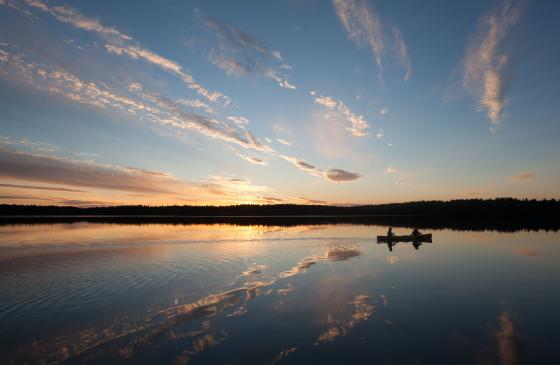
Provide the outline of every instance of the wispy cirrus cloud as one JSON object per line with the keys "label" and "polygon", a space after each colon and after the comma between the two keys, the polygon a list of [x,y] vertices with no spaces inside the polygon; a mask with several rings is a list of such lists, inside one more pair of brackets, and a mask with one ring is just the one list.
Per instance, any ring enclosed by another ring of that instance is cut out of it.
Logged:
{"label": "wispy cirrus cloud", "polygon": [[[270,146],[262,142],[250,131],[245,128],[248,123],[246,118],[233,116],[227,117],[218,115],[207,103],[196,99],[180,99],[174,100],[162,95],[166,93],[148,91],[141,83],[133,81],[126,84],[111,85],[111,80],[107,83],[83,77],[60,66],[55,66],[42,62],[46,58],[35,52],[24,53],[16,47],[9,49],[3,42],[0,46],[2,53],[0,62],[8,64],[0,70],[5,76],[23,81],[40,90],[58,95],[74,102],[89,105],[93,107],[115,110],[161,126],[166,130],[193,130],[212,138],[221,140],[241,147],[276,156],[277,152]],[[59,21],[85,31],[92,32],[101,37],[105,49],[110,53],[144,60],[184,79],[189,76],[178,63],[157,54],[141,46],[131,37],[121,32],[117,28],[104,26],[100,21],[84,16],[73,8],[54,6],[49,3],[38,0],[29,0],[21,3],[32,10],[42,11],[49,14]],[[287,88],[293,88],[285,79],[278,79],[277,72],[271,68],[263,68],[264,72]],[[264,165],[266,161],[249,155],[245,160],[252,163]],[[279,52],[269,50],[270,56],[275,60],[283,62],[284,58]],[[299,168],[313,165],[303,162],[294,165]],[[198,114],[195,109],[214,115],[210,116]],[[290,69],[284,62],[279,69]],[[321,175],[323,170],[318,170]]]}
{"label": "wispy cirrus cloud", "polygon": [[196,109],[201,110],[207,113],[215,113],[215,111],[206,103],[200,100],[194,99],[179,99],[178,98],[177,103]]}
{"label": "wispy cirrus cloud", "polygon": [[279,73],[271,68],[265,68],[262,70],[262,74],[266,77],[271,79],[277,82],[277,83],[280,87],[293,90],[297,89],[297,87],[289,82],[288,80],[280,76],[279,77]]}
{"label": "wispy cirrus cloud", "polygon": [[376,64],[379,70],[379,77],[382,81],[383,65],[383,59],[389,52],[394,55],[401,64],[405,70],[404,80],[406,81],[410,78],[412,71],[411,64],[407,48],[400,31],[396,26],[381,21],[380,17],[373,7],[364,0],[333,0],[333,5],[336,13],[342,25],[348,34],[349,38],[359,45],[364,45],[370,47],[374,54]]}
{"label": "wispy cirrus cloud", "polygon": [[318,95],[314,90],[309,93],[314,97],[314,102],[325,107],[330,112],[329,117],[342,118],[348,124],[346,128],[353,136],[360,137],[367,135],[370,127],[369,123],[365,120],[363,116],[355,113],[342,102],[331,97]]}
{"label": "wispy cirrus cloud", "polygon": [[407,46],[404,41],[400,30],[395,26],[391,27],[393,38],[395,51],[397,58],[405,70],[404,81],[408,81],[412,74],[412,66],[410,58],[408,54]]}
{"label": "wispy cirrus cloud", "polygon": [[191,110],[186,111],[179,106],[187,104],[192,107],[206,108],[203,103],[181,100],[177,102],[153,92],[148,91],[138,81],[127,86],[128,95],[123,95],[124,90],[118,91],[103,83],[83,80],[74,74],[62,68],[36,63],[23,53],[9,54],[7,67],[3,67],[0,71],[9,77],[15,74],[37,89],[64,97],[74,102],[85,104],[100,108],[110,108],[134,116],[141,116],[146,120],[164,127],[179,130],[193,130],[212,138],[235,144],[244,148],[270,153],[274,151],[271,147],[263,143],[249,131],[232,122],[198,114]]}
{"label": "wispy cirrus cloud", "polygon": [[40,0],[25,0],[26,4],[31,8],[39,10],[49,14],[62,23],[68,24],[78,29],[96,33],[105,41],[104,46],[109,53],[120,55],[125,55],[133,59],[141,59],[179,77],[189,88],[194,90],[211,101],[216,101],[221,98],[227,104],[230,100],[228,97],[217,91],[211,92],[195,80],[192,75],[183,70],[181,65],[142,46],[130,36],[122,32],[116,28],[104,25],[96,19],[82,15],[78,10],[67,6],[53,6]]}
{"label": "wispy cirrus cloud", "polygon": [[228,116],[227,119],[234,122],[235,123],[240,126],[244,127],[248,125],[250,121],[249,119],[241,116]]}
{"label": "wispy cirrus cloud", "polygon": [[236,155],[243,159],[244,160],[253,164],[264,166],[268,164],[267,161],[265,161],[261,159],[256,157],[243,154],[237,151],[236,150]]}
{"label": "wispy cirrus cloud", "polygon": [[166,125],[174,128],[195,130],[212,138],[218,139],[235,144],[248,149],[253,149],[261,152],[270,153],[274,152],[273,148],[259,140],[251,131],[241,128],[236,123],[229,123],[223,120],[212,118],[189,112],[185,112],[180,108],[171,100],[152,95],[152,99],[161,109],[166,111],[169,115],[169,119],[161,119],[160,122]]}
{"label": "wispy cirrus cloud", "polygon": [[206,16],[201,10],[195,10],[195,15],[199,18],[206,29],[211,30],[216,37],[216,46],[211,46],[208,52],[208,57],[211,62],[228,74],[237,77],[245,77],[252,74],[257,74],[275,81],[280,87],[288,89],[296,89],[296,86],[289,82],[287,78],[284,74],[291,69],[290,65],[283,63],[278,66],[276,63],[285,61],[283,55],[277,50],[270,49],[254,36],[233,25],[218,19]]}
{"label": "wispy cirrus cloud", "polygon": [[209,57],[210,61],[216,66],[229,75],[236,77],[247,76],[253,72],[253,66],[248,65],[242,63],[237,60],[230,58],[223,54],[213,52]]}
{"label": "wispy cirrus cloud", "polygon": [[276,141],[281,144],[288,146],[291,146],[291,142],[288,141],[288,140],[280,138],[277,138]]}
{"label": "wispy cirrus cloud", "polygon": [[281,158],[289,162],[299,169],[301,170],[317,176],[322,174],[322,170],[321,170],[317,168],[313,165],[303,160],[290,156],[284,155],[280,155]]}
{"label": "wispy cirrus cloud", "polygon": [[[75,75],[59,67],[52,67],[35,63],[27,58],[23,54],[19,53],[7,59],[9,66],[2,70],[17,75],[38,89],[62,96],[72,101],[102,108],[111,108],[135,116],[141,115],[148,121],[168,128],[193,130],[212,138],[221,140],[241,147],[276,156],[278,155],[274,149],[257,138],[244,125],[248,120],[242,117],[231,117],[224,120],[201,115],[191,111],[184,111],[179,104],[185,104],[185,100],[177,102],[146,90],[143,85],[137,82],[128,85],[127,90],[131,95],[124,95],[113,90],[104,84],[82,80]],[[299,169],[318,176],[324,176],[327,180],[337,182],[350,181],[360,178],[359,174],[351,173],[338,169],[323,171],[303,160],[283,155],[279,156],[290,162]],[[261,165],[268,164],[264,160],[243,154],[237,155],[250,163]],[[202,104],[189,102],[186,105],[204,107]]]}
{"label": "wispy cirrus cloud", "polygon": [[509,60],[509,55],[500,49],[501,44],[508,34],[513,26],[517,24],[522,14],[523,2],[519,1],[503,0],[499,5],[480,18],[478,22],[478,31],[467,44],[463,61],[463,87],[478,98],[478,109],[487,111],[487,116],[493,125],[497,125],[501,121],[506,103],[505,95],[506,84],[505,73]]}
{"label": "wispy cirrus cloud", "polygon": [[129,113],[136,114],[140,112],[155,113],[160,111],[156,108],[146,104],[138,100],[118,94],[109,89],[106,85],[89,81],[84,81],[74,74],[62,68],[43,64],[36,62],[25,54],[20,52],[10,52],[5,66],[1,71],[7,78],[17,74],[19,80],[26,82],[38,89],[44,91],[61,96],[78,103],[86,104],[102,108],[108,107]]}

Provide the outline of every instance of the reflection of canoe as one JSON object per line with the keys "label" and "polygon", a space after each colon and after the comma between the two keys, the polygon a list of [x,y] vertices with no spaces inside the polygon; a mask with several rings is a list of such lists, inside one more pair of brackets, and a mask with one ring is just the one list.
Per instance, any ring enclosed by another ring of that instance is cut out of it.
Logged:
{"label": "reflection of canoe", "polygon": [[395,242],[393,243],[400,242],[432,242],[432,234],[422,234],[418,235],[407,235],[397,236],[397,235],[389,237],[390,236],[377,236],[377,242],[380,243]]}

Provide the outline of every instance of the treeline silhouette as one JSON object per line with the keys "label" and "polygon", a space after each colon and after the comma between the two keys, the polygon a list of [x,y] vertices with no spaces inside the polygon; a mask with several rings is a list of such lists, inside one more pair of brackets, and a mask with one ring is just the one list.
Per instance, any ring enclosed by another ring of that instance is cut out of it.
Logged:
{"label": "treeline silhouette", "polygon": [[348,206],[306,205],[285,204],[269,205],[199,206],[149,206],[135,205],[79,208],[79,207],[24,205],[0,205],[0,224],[90,221],[112,223],[170,223],[177,224],[200,223],[221,223],[283,225],[341,223],[377,224],[409,227],[467,229],[493,229],[507,231],[522,229],[549,229],[556,230],[560,228],[560,201],[555,199],[547,200],[535,200],[506,198],[494,199],[468,199],[445,201],[424,201],[371,205]]}

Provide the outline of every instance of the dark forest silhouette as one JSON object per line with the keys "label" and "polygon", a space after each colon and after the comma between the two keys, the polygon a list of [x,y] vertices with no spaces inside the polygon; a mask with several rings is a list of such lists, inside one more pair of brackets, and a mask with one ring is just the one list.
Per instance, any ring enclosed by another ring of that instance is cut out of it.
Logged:
{"label": "dark forest silhouette", "polygon": [[446,228],[483,230],[490,229],[509,231],[521,229],[551,229],[556,230],[560,228],[560,201],[554,199],[548,200],[524,200],[509,198],[486,199],[477,199],[442,201],[422,201],[386,204],[353,206],[303,205],[286,204],[270,205],[200,206],[117,206],[81,208],[77,207],[24,205],[0,205],[0,224],[90,221],[120,223],[169,223],[176,224],[199,223],[217,223],[285,225],[339,223],[350,223],[392,225],[398,227]]}

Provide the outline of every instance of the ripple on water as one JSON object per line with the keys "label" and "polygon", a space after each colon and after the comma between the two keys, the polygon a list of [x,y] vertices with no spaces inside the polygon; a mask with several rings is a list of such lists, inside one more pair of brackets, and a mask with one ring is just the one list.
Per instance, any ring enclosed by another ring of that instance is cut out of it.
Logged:
{"label": "ripple on water", "polygon": [[[40,320],[53,321],[57,318],[62,321],[71,314],[83,314],[87,307],[93,314],[101,310],[118,313],[118,308],[125,308],[124,312],[104,323],[93,320],[89,326],[85,317],[81,319],[84,324],[80,330],[22,345],[18,351],[48,363],[56,363],[73,356],[78,362],[93,353],[103,354],[112,353],[130,356],[147,345],[151,339],[164,333],[173,338],[192,337],[194,345],[182,355],[189,357],[224,340],[228,335],[219,331],[210,333],[208,328],[193,332],[186,324],[220,315],[230,318],[245,316],[249,310],[247,304],[258,296],[270,294],[278,281],[303,273],[320,261],[343,261],[360,255],[360,251],[339,246],[324,251],[324,243],[302,244],[291,239],[262,252],[253,252],[255,242],[246,247],[238,243],[239,247],[215,250],[206,242],[204,248],[175,244],[171,249],[160,243],[154,247],[89,247],[49,250],[43,255],[37,254],[18,257],[11,266],[0,269],[9,279],[0,285],[10,296],[0,302],[0,323],[22,323],[24,316],[29,322],[25,324],[32,328]],[[170,287],[169,293],[177,292],[174,288],[189,288],[190,292],[180,299],[174,296],[162,297],[136,307],[133,303],[145,301],[146,292],[158,293],[162,287]],[[294,258],[303,253],[307,254],[291,270],[271,272],[269,263],[294,262]],[[187,300],[200,291],[192,290],[200,284],[205,286],[206,293],[194,300]],[[290,283],[277,290],[284,296],[294,291]],[[237,285],[234,289],[222,291],[229,285]],[[288,349],[284,357],[294,351]]]}

